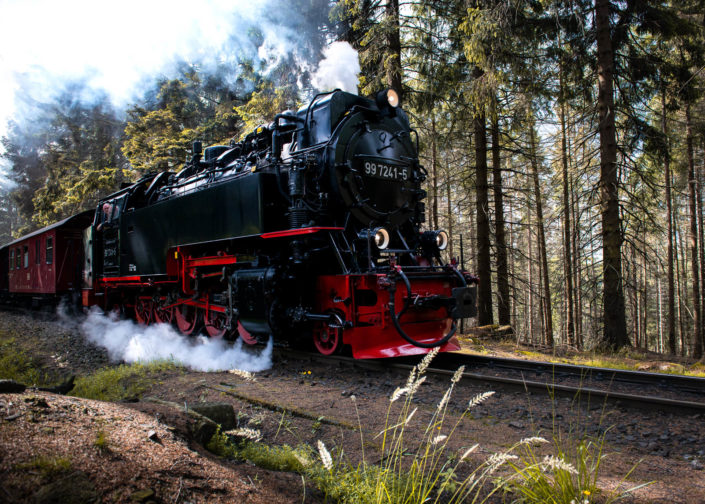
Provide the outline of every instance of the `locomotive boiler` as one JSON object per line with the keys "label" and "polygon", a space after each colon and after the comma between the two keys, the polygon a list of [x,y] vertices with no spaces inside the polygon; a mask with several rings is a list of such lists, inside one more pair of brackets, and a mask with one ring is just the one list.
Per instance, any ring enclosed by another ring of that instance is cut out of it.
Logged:
{"label": "locomotive boiler", "polygon": [[211,337],[240,338],[249,345],[269,336],[298,345],[313,344],[322,354],[332,354],[347,346],[357,358],[392,357],[426,352],[435,346],[447,351],[458,348],[453,338],[457,318],[475,316],[475,288],[471,276],[440,259],[449,239],[444,230],[420,230],[425,220],[423,183],[426,173],[417,156],[417,138],[393,90],[386,90],[371,100],[338,90],[318,95],[306,107],[277,114],[271,123],[260,126],[239,142],[203,148],[194,142],[193,157],[181,171],[151,174],[100,201],[92,225],[85,232],[84,304],[133,313],[139,323],[173,323],[184,335],[204,330]]}

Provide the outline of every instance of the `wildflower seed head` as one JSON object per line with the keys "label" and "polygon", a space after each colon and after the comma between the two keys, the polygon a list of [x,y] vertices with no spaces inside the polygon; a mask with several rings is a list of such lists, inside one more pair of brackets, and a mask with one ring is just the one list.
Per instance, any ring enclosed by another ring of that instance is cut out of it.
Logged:
{"label": "wildflower seed head", "polygon": [[450,387],[445,393],[443,397],[439,403],[437,408],[439,411],[443,409],[447,404],[449,400],[451,392],[451,391]]}
{"label": "wildflower seed head", "polygon": [[468,405],[468,409],[469,409],[483,402],[488,398],[495,394],[494,390],[488,392],[482,393],[477,395],[470,400]]}
{"label": "wildflower seed head", "polygon": [[545,472],[549,472],[563,471],[567,472],[571,474],[577,475],[578,473],[574,466],[560,458],[552,455],[546,455],[540,465],[541,469]]}
{"label": "wildflower seed head", "polygon": [[486,463],[489,467],[489,472],[490,474],[510,460],[513,460],[518,458],[517,456],[506,453],[496,453],[489,458]]}
{"label": "wildflower seed head", "polygon": [[430,364],[430,363],[435,357],[439,352],[439,347],[435,347],[428,353],[424,357],[421,362],[417,367],[417,371],[419,376],[423,375]]}
{"label": "wildflower seed head", "polygon": [[326,470],[330,471],[333,467],[332,458],[330,454],[321,440],[318,440],[317,445],[322,464]]}
{"label": "wildflower seed head", "polygon": [[299,463],[304,467],[308,466],[310,462],[306,457],[298,453],[294,452],[294,456]]}
{"label": "wildflower seed head", "polygon": [[465,365],[461,365],[456,371],[453,376],[452,380],[451,380],[453,384],[454,384],[458,383],[462,376],[465,370]]}
{"label": "wildflower seed head", "polygon": [[472,453],[478,448],[479,444],[475,444],[464,452],[460,459],[461,461],[464,460]]}
{"label": "wildflower seed head", "polygon": [[426,376],[422,376],[424,377],[419,378],[411,387],[408,392],[410,396],[413,396],[416,392],[422,383],[426,380]]}
{"label": "wildflower seed head", "polygon": [[351,395],[350,398],[354,403],[356,401],[356,397],[355,395]]}
{"label": "wildflower seed head", "polygon": [[403,425],[406,426],[412,418],[416,412],[418,408],[415,408],[407,417],[404,422]]}
{"label": "wildflower seed head", "polygon": [[417,368],[415,366],[411,371],[407,379],[407,381],[404,388],[408,389],[412,386],[416,379],[416,372]]}
{"label": "wildflower seed head", "polygon": [[445,435],[439,435],[435,437],[434,437],[432,441],[432,444],[435,445],[445,440],[449,436]]}
{"label": "wildflower seed head", "polygon": [[262,438],[260,431],[254,429],[248,428],[240,428],[238,429],[230,430],[225,432],[225,434],[232,435],[238,437],[249,439],[256,442],[261,440]]}
{"label": "wildflower seed head", "polygon": [[522,439],[519,443],[519,445],[530,445],[535,446],[544,443],[549,443],[546,439],[541,437],[535,436],[536,437],[531,437]]}
{"label": "wildflower seed head", "polygon": [[394,402],[405,395],[409,390],[408,386],[403,388],[397,387],[390,398],[390,402]]}

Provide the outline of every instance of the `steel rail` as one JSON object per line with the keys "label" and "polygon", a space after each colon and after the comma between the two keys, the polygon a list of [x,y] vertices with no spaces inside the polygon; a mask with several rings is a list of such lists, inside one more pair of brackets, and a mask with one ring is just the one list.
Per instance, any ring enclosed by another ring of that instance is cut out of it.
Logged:
{"label": "steel rail", "polygon": [[[641,409],[657,410],[682,415],[705,414],[705,402],[686,401],[646,395],[631,394],[581,386],[576,387],[541,381],[495,376],[480,373],[465,371],[462,375],[463,379],[492,384],[505,388],[549,395],[551,397],[567,397],[584,404],[609,404]],[[288,357],[314,360],[318,362],[336,362],[345,363],[360,368],[374,370],[394,369],[410,371],[415,365],[401,362],[397,359],[360,360],[342,356],[323,356],[319,354],[283,349],[279,349]],[[430,374],[451,376],[456,372],[456,368],[450,369],[443,367],[429,367],[426,372]]]}
{"label": "steel rail", "polygon": [[435,364],[441,364],[441,368],[456,368],[462,365],[469,367],[484,367],[528,371],[542,374],[547,373],[557,377],[570,376],[581,378],[588,378],[598,381],[620,382],[627,383],[660,386],[705,395],[705,378],[672,374],[625,370],[619,369],[537,361],[468,354],[454,352],[441,354],[436,357]]}

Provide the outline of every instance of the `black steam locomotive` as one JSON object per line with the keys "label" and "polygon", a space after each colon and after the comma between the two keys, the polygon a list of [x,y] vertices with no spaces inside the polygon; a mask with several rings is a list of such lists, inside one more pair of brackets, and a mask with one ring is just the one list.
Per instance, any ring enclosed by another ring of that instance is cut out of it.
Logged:
{"label": "black steam locomotive", "polygon": [[240,338],[251,345],[266,335],[299,343],[313,342],[321,353],[332,354],[348,344],[356,358],[375,358],[421,353],[439,345],[444,350],[454,349],[455,319],[475,316],[475,287],[468,284],[472,277],[440,259],[449,239],[445,231],[419,231],[425,220],[422,184],[426,174],[418,159],[414,133],[393,89],[382,92],[371,100],[337,90],[317,95],[306,108],[278,114],[270,124],[261,126],[236,144],[204,148],[196,141],[192,159],[179,173],[167,172],[150,175],[100,201],[92,226],[85,231],[84,304],[132,312],[140,323],[173,322],[185,335],[204,329],[212,337]]}

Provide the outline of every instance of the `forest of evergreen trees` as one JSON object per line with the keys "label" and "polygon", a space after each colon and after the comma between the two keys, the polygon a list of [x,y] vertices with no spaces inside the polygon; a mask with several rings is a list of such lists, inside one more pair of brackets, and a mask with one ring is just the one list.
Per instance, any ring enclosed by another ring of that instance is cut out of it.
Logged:
{"label": "forest of evergreen trees", "polygon": [[[419,135],[422,160],[429,173],[427,212],[429,228],[444,228],[451,234],[450,256],[459,257],[462,242],[466,268],[480,276],[478,325],[511,326],[518,340],[539,345],[611,350],[630,346],[651,351],[699,358],[703,356],[705,253],[702,186],[705,181],[705,0],[606,0],[294,0],[315,28],[297,57],[279,58],[274,65],[258,57],[244,57],[207,69],[197,61],[183,62],[176,77],[157,76],[127,110],[118,110],[107,95],[84,99],[85,82],[70,82],[49,102],[37,103],[31,120],[12,120],[2,143],[13,189],[0,194],[0,243],[92,206],[99,197],[150,171],[177,169],[187,158],[192,140],[224,144],[272,118],[275,113],[304,104],[314,93],[310,75],[324,48],[335,40],[349,42],[360,54],[359,92],[368,95],[386,86],[397,89]],[[262,36],[255,30],[249,34],[256,45]]]}

